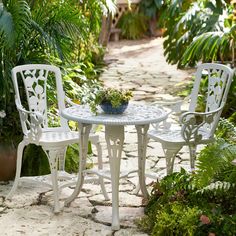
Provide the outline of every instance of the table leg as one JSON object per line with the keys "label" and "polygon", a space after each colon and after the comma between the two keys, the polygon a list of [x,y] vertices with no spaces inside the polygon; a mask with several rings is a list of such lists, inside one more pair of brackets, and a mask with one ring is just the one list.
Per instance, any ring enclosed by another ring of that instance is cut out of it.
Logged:
{"label": "table leg", "polygon": [[85,124],[79,123],[79,130],[80,136],[79,145],[80,151],[79,164],[79,170],[77,182],[74,191],[70,197],[66,199],[64,205],[67,206],[77,197],[81,190],[84,180],[83,170],[87,169],[86,168],[86,163],[88,148],[88,141],[89,135],[92,125],[90,124]]}
{"label": "table leg", "polygon": [[145,168],[146,158],[147,140],[147,132],[149,128],[149,127],[148,123],[147,125],[137,125],[135,126],[137,131],[138,139],[138,164],[139,182],[141,191],[144,197],[144,198],[148,198],[149,195],[146,187],[145,178]]}
{"label": "table leg", "polygon": [[105,137],[107,144],[109,159],[111,176],[112,192],[112,229],[115,230],[119,230],[120,228],[119,215],[119,187],[120,167],[120,163],[122,152],[124,140],[124,126],[112,126],[106,125],[105,128]]}

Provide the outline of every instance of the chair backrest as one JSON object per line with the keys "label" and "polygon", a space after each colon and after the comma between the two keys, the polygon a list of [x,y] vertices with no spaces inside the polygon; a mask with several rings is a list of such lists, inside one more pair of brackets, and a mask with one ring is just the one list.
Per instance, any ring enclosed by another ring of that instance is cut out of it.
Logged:
{"label": "chair backrest", "polygon": [[[196,72],[195,81],[191,95],[190,99],[191,99],[190,103],[189,112],[187,112],[181,116],[182,128],[182,135],[186,142],[193,142],[196,144],[201,142],[204,133],[205,138],[212,138],[214,134],[216,128],[221,115],[222,111],[227,99],[227,97],[234,74],[234,70],[225,65],[213,63],[204,63],[199,66],[198,67]],[[199,113],[194,113],[197,106],[199,92],[200,88],[200,84],[202,79],[207,79],[208,84],[208,88],[206,92],[205,107],[205,112]]]}
{"label": "chair backrest", "polygon": [[[51,82],[55,84],[56,88],[53,88],[56,92],[58,107],[59,111],[65,108],[65,94],[63,90],[62,80],[61,76],[61,72],[59,68],[55,66],[50,65],[38,64],[30,64],[26,65],[17,66],[12,69],[12,77],[15,93],[15,100],[18,107],[22,107],[22,99],[20,95],[19,88],[19,80],[22,80],[24,85],[25,94],[27,98],[28,106],[28,110],[31,112],[38,112],[43,116],[42,128],[48,128],[47,105],[47,87],[48,89],[47,83],[49,78],[53,80]],[[68,125],[66,120],[60,116],[60,127],[68,129]],[[23,121],[21,116],[21,122],[24,134],[27,134],[27,124]]]}
{"label": "chair backrest", "polygon": [[189,109],[191,112],[195,111],[197,104],[200,86],[201,80],[207,78],[208,82],[208,89],[206,92],[206,103],[205,112],[207,112],[215,110],[223,105],[226,101],[227,97],[233,77],[234,72],[232,69],[225,65],[214,63],[204,63],[200,65],[199,65],[196,72],[194,85],[192,91],[191,95],[191,99]]}

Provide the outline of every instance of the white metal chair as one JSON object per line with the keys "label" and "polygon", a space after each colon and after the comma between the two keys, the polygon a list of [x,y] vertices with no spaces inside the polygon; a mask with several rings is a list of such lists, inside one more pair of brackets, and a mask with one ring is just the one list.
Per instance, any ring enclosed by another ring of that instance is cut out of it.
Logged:
{"label": "white metal chair", "polygon": [[[167,125],[157,125],[155,129],[149,131],[148,134],[149,139],[153,139],[161,144],[165,155],[166,161],[167,175],[173,172],[174,163],[175,157],[182,147],[186,145],[189,147],[190,155],[190,166],[193,171],[195,167],[196,151],[197,145],[212,142],[214,139],[214,133],[220,117],[223,108],[226,102],[227,96],[232,80],[234,74],[233,70],[226,66],[221,64],[211,63],[204,63],[197,67],[194,85],[191,93],[189,111],[184,113],[180,117],[180,124],[179,128],[174,127]],[[201,79],[207,77],[208,83],[208,89],[206,93],[206,103],[205,112],[197,112],[195,111],[197,104]]]}
{"label": "white metal chair", "polygon": [[[20,120],[24,136],[23,139],[18,146],[17,155],[17,163],[15,180],[12,188],[7,197],[9,199],[11,198],[18,186],[20,178],[23,152],[25,146],[29,144],[35,144],[41,146],[45,153],[48,159],[50,167],[54,200],[54,213],[60,212],[59,195],[59,188],[58,184],[59,174],[65,174],[64,168],[67,145],[79,142],[79,132],[71,131],[65,119],[60,116],[60,127],[48,127],[47,110],[47,82],[49,78],[55,80],[56,88],[56,94],[58,102],[58,108],[59,112],[65,108],[65,103],[66,97],[63,88],[61,76],[61,72],[59,68],[51,65],[35,64],[18,66],[12,69],[12,76],[15,92],[15,102],[20,115]],[[102,170],[102,153],[98,135],[93,133],[90,136],[91,143],[95,145],[97,149],[98,159],[98,168]],[[28,104],[28,109],[26,110],[22,105],[18,84],[19,79],[23,80],[24,87]],[[108,196],[104,186],[103,178],[99,176],[102,192],[107,200]]]}

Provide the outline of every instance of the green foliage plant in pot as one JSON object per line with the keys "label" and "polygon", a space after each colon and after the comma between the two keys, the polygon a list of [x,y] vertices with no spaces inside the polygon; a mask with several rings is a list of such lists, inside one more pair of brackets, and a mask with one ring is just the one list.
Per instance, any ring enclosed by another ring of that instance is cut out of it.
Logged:
{"label": "green foliage plant in pot", "polygon": [[100,88],[102,89],[98,90],[93,101],[90,102],[90,107],[92,112],[97,113],[98,109],[97,107],[100,106],[103,111],[108,114],[119,114],[123,113],[126,109],[128,105],[129,100],[132,98],[132,91],[128,90],[123,90],[112,88]]}
{"label": "green foliage plant in pot", "polygon": [[15,122],[18,118],[18,114],[12,112],[12,116],[9,117],[8,114],[10,111],[11,107],[9,107],[5,110],[1,110],[0,113],[0,181],[7,181],[13,179],[15,174],[16,162],[16,155],[17,157],[16,147],[21,135],[18,131],[17,126],[16,128]]}

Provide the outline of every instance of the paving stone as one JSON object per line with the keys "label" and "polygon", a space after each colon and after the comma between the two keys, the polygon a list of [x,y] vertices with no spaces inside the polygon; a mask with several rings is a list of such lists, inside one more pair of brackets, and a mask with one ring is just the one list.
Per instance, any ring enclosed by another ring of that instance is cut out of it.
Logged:
{"label": "paving stone", "polygon": [[136,151],[137,153],[138,146],[137,148],[137,143],[133,144],[134,143],[128,144],[129,143],[123,145],[125,146],[123,148],[124,152],[135,152]]}
{"label": "paving stone", "polygon": [[145,85],[142,86],[136,89],[139,91],[144,91],[146,93],[155,93],[157,90],[157,88]]}
{"label": "paving stone", "polygon": [[[134,222],[134,220],[139,218],[143,216],[144,214],[144,209],[141,207],[133,207],[135,208],[127,207],[121,207],[119,208],[120,220],[120,225],[124,227],[132,227],[136,228],[136,226]],[[112,215],[111,207],[105,206],[98,206],[95,208],[99,211],[93,216],[95,221],[100,222],[101,222],[104,224],[111,224],[111,213]]]}
{"label": "paving stone", "polygon": [[16,235],[24,235],[28,236],[35,235],[33,236],[46,235],[86,235],[90,236],[95,235],[104,235],[111,236],[112,232],[110,227],[102,224],[99,224],[89,219],[86,219],[78,215],[78,212],[72,212],[68,213],[64,212],[60,214],[56,215],[50,212],[47,206],[31,206],[29,207],[15,210],[1,216],[0,229],[1,227],[1,235],[11,236]]}
{"label": "paving stone", "polygon": [[122,88],[120,89],[127,90],[134,90],[138,88],[139,86],[136,84],[129,82],[130,83],[125,83],[120,86]]}
{"label": "paving stone", "polygon": [[114,233],[114,236],[147,236],[147,234],[145,233],[139,232],[135,229],[122,229]]}

